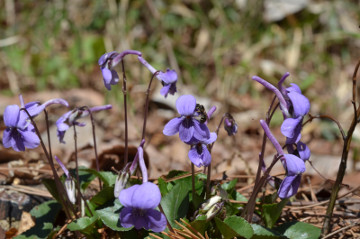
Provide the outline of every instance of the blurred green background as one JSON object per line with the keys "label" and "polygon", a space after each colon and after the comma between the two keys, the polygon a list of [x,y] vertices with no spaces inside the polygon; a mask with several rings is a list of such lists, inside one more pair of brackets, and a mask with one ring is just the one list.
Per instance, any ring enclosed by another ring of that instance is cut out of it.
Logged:
{"label": "blurred green background", "polygon": [[[145,59],[159,69],[174,68],[179,72],[181,84],[185,85],[198,95],[209,96],[213,99],[230,104],[235,111],[247,106],[236,96],[246,94],[259,99],[263,91],[262,87],[255,84],[250,80],[252,75],[256,74],[274,83],[288,70],[291,74],[291,80],[299,84],[313,102],[312,112],[337,114],[346,107],[352,110],[349,102],[351,95],[351,76],[355,65],[359,57],[360,35],[359,26],[359,1],[306,1],[274,0],[270,1],[222,0],[167,1],[159,0],[95,0],[56,0],[51,1],[31,0],[1,0],[0,5],[0,80],[1,94],[11,95],[29,91],[62,90],[76,87],[89,88],[105,92],[97,62],[98,58],[106,51],[132,49],[142,51]],[[139,83],[147,82],[148,78],[141,77],[139,64],[134,58],[125,62],[130,75],[136,78]]]}

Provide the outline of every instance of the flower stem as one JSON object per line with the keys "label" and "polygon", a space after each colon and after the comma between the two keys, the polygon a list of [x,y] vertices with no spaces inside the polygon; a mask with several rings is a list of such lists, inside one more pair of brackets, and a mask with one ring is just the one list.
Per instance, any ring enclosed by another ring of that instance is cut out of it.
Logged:
{"label": "flower stem", "polygon": [[210,186],[211,182],[211,161],[210,164],[208,166],[207,172],[206,187],[206,199],[209,199],[211,194]]}
{"label": "flower stem", "polygon": [[[86,105],[85,107],[88,112],[90,116],[92,127],[93,142],[94,146],[94,151],[95,155],[96,165],[97,172],[100,172],[100,169],[98,155],[97,148],[96,137],[95,124],[93,116],[91,111]],[[98,178],[99,184],[99,188],[101,192],[102,188],[101,180],[102,179]]]}
{"label": "flower stem", "polygon": [[[76,186],[79,190],[80,188],[79,170],[78,160],[77,143],[77,138],[76,127],[74,123],[73,127],[74,131],[74,145],[75,149],[74,153],[76,168],[75,167],[76,177]],[[81,211],[81,207],[80,192],[77,195],[77,200],[76,198],[78,205],[78,210]]]}
{"label": "flower stem", "polygon": [[122,90],[124,98],[124,108],[125,126],[125,142],[124,159],[124,165],[126,165],[128,161],[128,130],[127,113],[127,94],[126,77],[125,70],[124,61],[121,61],[123,76],[123,81]]}
{"label": "flower stem", "polygon": [[195,195],[196,195],[195,184],[195,167],[193,163],[191,161],[191,165],[192,179],[192,194],[193,194],[192,198],[194,199]]}
{"label": "flower stem", "polygon": [[152,76],[147,89],[146,94],[146,98],[144,112],[144,119],[142,133],[142,140],[146,139],[145,138],[145,135],[147,119],[149,104],[149,98],[151,86],[152,82],[154,78],[160,71],[156,71]]}

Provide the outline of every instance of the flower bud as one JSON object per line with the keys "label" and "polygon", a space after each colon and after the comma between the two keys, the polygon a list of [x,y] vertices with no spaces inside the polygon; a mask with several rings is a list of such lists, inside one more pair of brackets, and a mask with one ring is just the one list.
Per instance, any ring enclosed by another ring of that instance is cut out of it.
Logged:
{"label": "flower bud", "polygon": [[125,187],[128,181],[130,175],[129,174],[127,171],[123,171],[118,174],[115,182],[114,191],[114,197],[117,198],[119,197],[120,193]]}
{"label": "flower bud", "polygon": [[226,117],[224,121],[224,128],[227,132],[229,136],[235,135],[237,133],[238,129],[238,127],[235,121],[231,115],[229,114],[230,117]]}
{"label": "flower bud", "polygon": [[225,202],[219,202],[215,204],[214,204],[206,214],[206,218],[207,220],[211,220],[213,218],[222,210],[224,203]]}
{"label": "flower bud", "polygon": [[221,201],[221,197],[217,195],[216,195],[212,197],[211,198],[201,205],[200,212],[205,213],[211,209],[215,204]]}
{"label": "flower bud", "polygon": [[71,178],[66,178],[65,182],[64,183],[65,189],[69,199],[71,203],[75,204],[76,202],[75,184],[74,180]]}

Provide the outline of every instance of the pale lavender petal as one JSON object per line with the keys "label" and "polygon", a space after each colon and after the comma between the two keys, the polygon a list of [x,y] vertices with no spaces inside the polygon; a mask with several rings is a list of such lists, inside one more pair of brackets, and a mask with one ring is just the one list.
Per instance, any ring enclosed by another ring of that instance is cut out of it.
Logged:
{"label": "pale lavender petal", "polygon": [[294,137],[296,128],[300,126],[298,125],[301,124],[302,118],[300,117],[296,118],[288,118],[284,120],[281,126],[281,133],[285,136],[289,138],[293,138]]}
{"label": "pale lavender petal", "polygon": [[199,153],[198,152],[196,148],[196,147],[197,146],[193,147],[189,150],[188,156],[192,163],[197,167],[201,167],[202,163],[202,160]]}
{"label": "pale lavender petal", "polygon": [[311,155],[311,154],[310,150],[306,144],[302,142],[298,142],[297,144],[297,148],[300,158],[305,161],[309,159]]}
{"label": "pale lavender petal", "polygon": [[302,94],[300,87],[296,84],[294,83],[289,84],[292,86],[289,87],[285,89],[289,92],[296,92],[300,94]]}
{"label": "pale lavender petal", "polygon": [[[92,112],[95,112],[105,110],[112,109],[112,105],[111,104],[108,104],[106,105],[91,107],[89,110]],[[86,116],[89,114],[84,114],[81,116]],[[88,112],[86,109],[84,113],[86,112],[88,113]]]}
{"label": "pale lavender petal", "polygon": [[112,70],[110,70],[107,68],[102,68],[102,71],[104,82],[105,87],[109,90],[111,90],[111,85],[115,85],[119,81],[119,77],[116,71]]}
{"label": "pale lavender petal", "polygon": [[211,144],[216,141],[217,137],[217,134],[215,132],[211,132],[210,134],[210,138],[204,141],[205,144]]}
{"label": "pale lavender petal", "polygon": [[32,149],[38,147],[40,144],[40,140],[36,133],[31,130],[27,130],[23,131],[19,131],[21,135],[23,140],[24,146],[30,149]]}
{"label": "pale lavender petal", "polygon": [[135,223],[134,217],[132,212],[133,210],[133,208],[129,207],[123,207],[125,208],[121,209],[120,216],[120,220],[121,226],[125,228],[129,228],[133,226],[134,226],[134,221]]}
{"label": "pale lavender petal", "polygon": [[110,57],[112,54],[117,53],[116,51],[111,51],[113,52],[106,53],[101,56],[98,61],[98,63],[100,66],[106,63],[106,62]]}
{"label": "pale lavender petal", "polygon": [[202,162],[203,160],[202,165],[204,166],[208,166],[211,162],[211,155],[207,148],[208,147],[204,144],[202,144]]}
{"label": "pale lavender petal", "polygon": [[4,124],[8,127],[17,127],[17,126],[19,119],[19,115],[20,109],[18,105],[10,105],[5,108],[5,109],[3,117],[4,121]]}
{"label": "pale lavender petal", "polygon": [[136,190],[141,186],[136,184],[128,188],[121,191],[119,196],[119,200],[122,205],[126,207],[132,207],[132,200],[135,190]]}
{"label": "pale lavender petal", "polygon": [[288,198],[296,194],[300,185],[301,179],[301,175],[296,175],[292,176],[289,176],[285,177],[281,184],[278,192],[278,196],[281,198]]}
{"label": "pale lavender petal", "polygon": [[295,117],[304,116],[309,112],[310,108],[310,103],[308,99],[303,95],[293,91],[292,91],[288,93],[288,96],[290,99],[291,100],[294,111],[294,115]]}
{"label": "pale lavender petal", "polygon": [[182,115],[189,116],[193,114],[196,106],[196,100],[194,96],[190,95],[183,95],[179,97],[176,102],[176,107],[178,111],[178,113]]}
{"label": "pale lavender petal", "polygon": [[146,218],[148,223],[145,229],[149,230],[150,229],[155,232],[159,232],[164,231],[167,225],[166,216],[165,218],[164,214],[154,209],[149,209],[147,212],[147,218]]}
{"label": "pale lavender petal", "polygon": [[12,146],[11,141],[11,136],[12,130],[10,128],[6,128],[3,133],[3,137],[2,142],[3,140],[3,146],[6,148],[8,148]]}
{"label": "pale lavender petal", "polygon": [[182,123],[183,119],[182,117],[178,117],[171,120],[165,125],[163,132],[164,135],[171,136],[179,132],[179,128],[181,123]]}
{"label": "pale lavender petal", "polygon": [[179,136],[182,141],[186,143],[187,142],[189,142],[194,134],[194,126],[191,119],[184,119],[180,125],[179,128]]}
{"label": "pale lavender petal", "polygon": [[157,76],[157,78],[166,83],[166,84],[170,84],[176,82],[177,80],[177,74],[175,70],[170,70],[168,68],[166,72],[160,72]]}
{"label": "pale lavender petal", "polygon": [[151,209],[156,207],[159,205],[161,198],[161,194],[159,189],[158,186],[150,182],[146,182],[142,184],[134,191],[132,198],[132,207],[133,207],[144,210]]}
{"label": "pale lavender petal", "polygon": [[164,96],[164,97],[168,97],[167,96],[169,92],[170,88],[171,85],[169,84],[165,84],[167,85],[164,85],[160,91],[160,94]]}
{"label": "pale lavender petal", "polygon": [[284,154],[284,158],[285,157],[287,171],[289,176],[297,175],[302,173],[305,172],[306,169],[304,161],[300,158],[294,155],[290,154]]}
{"label": "pale lavender petal", "polygon": [[193,119],[192,122],[192,123],[194,126],[194,137],[200,141],[204,142],[209,139],[210,135],[210,131],[207,126],[208,125],[204,124],[201,123],[197,120]]}

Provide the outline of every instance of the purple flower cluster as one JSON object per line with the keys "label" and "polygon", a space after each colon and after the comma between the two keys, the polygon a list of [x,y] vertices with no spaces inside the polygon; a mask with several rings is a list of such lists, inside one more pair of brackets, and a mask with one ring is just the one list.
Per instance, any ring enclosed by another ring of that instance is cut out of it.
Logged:
{"label": "purple flower cluster", "polygon": [[57,130],[57,136],[58,138],[61,143],[66,143],[63,139],[67,130],[72,126],[74,125],[82,127],[86,124],[82,122],[78,122],[78,119],[85,117],[89,115],[89,111],[93,112],[110,109],[113,107],[110,105],[105,105],[103,106],[98,106],[90,108],[84,107],[79,107],[67,112],[60,117],[56,122]]}
{"label": "purple flower cluster", "polygon": [[[16,151],[25,151],[25,148],[33,149],[39,146],[40,140],[35,131],[35,129],[29,118],[28,114],[24,111],[20,109],[19,105],[10,105],[5,108],[3,119],[6,127],[3,134],[3,144],[6,149],[11,147]],[[25,104],[21,95],[19,96],[22,108],[26,109],[31,117],[35,117],[39,114],[48,106],[54,104],[61,104],[67,106],[69,105],[65,100],[61,99],[52,99],[41,105],[39,101],[32,102]]]}
{"label": "purple flower cluster", "polygon": [[310,102],[302,93],[299,87],[295,84],[291,84],[291,86],[286,88],[283,87],[283,83],[290,73],[286,73],[281,79],[278,84],[278,88],[277,88],[258,76],[254,76],[253,80],[257,81],[275,93],[280,103],[280,108],[284,116],[284,120],[281,126],[281,132],[286,138],[286,145],[289,154],[285,154],[276,139],[272,135],[266,123],[262,120],[261,123],[268,137],[274,145],[280,155],[283,155],[282,162],[286,170],[287,174],[280,186],[278,193],[280,198],[288,198],[296,194],[301,180],[301,175],[305,170],[305,161],[309,159],[311,154],[309,149],[305,143],[301,142],[301,134],[303,119],[310,109]]}
{"label": "purple flower cluster", "polygon": [[198,167],[203,166],[208,166],[211,161],[211,155],[208,148],[208,145],[213,143],[217,138],[217,133],[211,133],[206,124],[207,119],[208,117],[202,106],[196,103],[195,97],[191,95],[182,95],[177,99],[176,104],[177,112],[181,115],[171,120],[166,124],[164,128],[163,133],[168,136],[174,135],[178,133],[181,140],[185,143],[191,145],[191,148],[188,155],[190,160]]}
{"label": "purple flower cluster", "polygon": [[111,90],[111,85],[115,85],[119,82],[119,78],[118,73],[113,68],[120,63],[126,55],[137,55],[139,60],[152,74],[156,74],[157,79],[162,83],[163,87],[159,92],[166,98],[169,94],[174,95],[176,92],[177,72],[174,70],[167,69],[166,72],[158,71],[152,66],[142,57],[142,53],[138,51],[131,50],[127,50],[120,53],[115,51],[108,53],[106,53],[100,57],[98,63],[100,66],[102,73],[105,87],[109,90]]}

